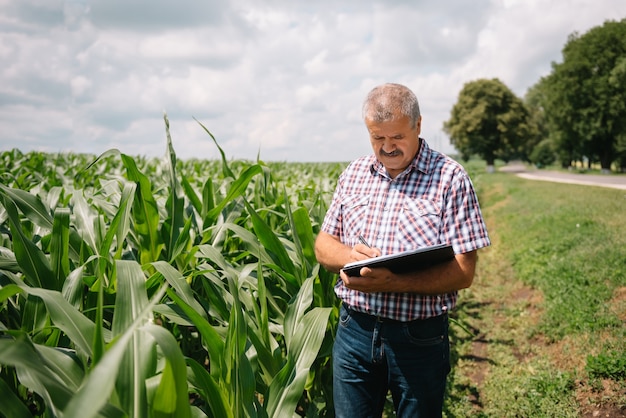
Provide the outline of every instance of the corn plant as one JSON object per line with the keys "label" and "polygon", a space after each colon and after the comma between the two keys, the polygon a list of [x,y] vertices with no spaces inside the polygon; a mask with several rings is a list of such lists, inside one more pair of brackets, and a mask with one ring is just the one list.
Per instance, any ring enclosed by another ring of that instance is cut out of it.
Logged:
{"label": "corn plant", "polygon": [[66,154],[4,152],[1,157],[7,168],[0,176],[0,416],[12,417],[120,417],[249,417],[332,416],[330,352],[337,316],[337,302],[332,292],[335,277],[319,268],[312,247],[333,183],[327,172],[338,174],[342,164],[300,166],[228,160],[212,134],[200,124],[220,151],[221,161],[178,161],[169,134],[169,124],[166,116],[166,154],[162,161],[132,157],[113,149],[96,158]]}

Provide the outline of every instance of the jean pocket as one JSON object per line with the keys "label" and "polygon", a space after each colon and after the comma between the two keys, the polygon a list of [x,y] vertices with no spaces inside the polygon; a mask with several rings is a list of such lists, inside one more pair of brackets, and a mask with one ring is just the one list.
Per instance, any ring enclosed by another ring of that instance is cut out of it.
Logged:
{"label": "jean pocket", "polygon": [[340,309],[339,316],[339,325],[345,327],[347,326],[351,319],[351,315],[349,311],[346,307],[342,305]]}
{"label": "jean pocket", "polygon": [[413,344],[420,346],[433,346],[445,342],[447,338],[447,329],[445,320],[442,318],[432,318],[425,321],[414,321],[404,325],[404,332],[407,339],[409,341]]}

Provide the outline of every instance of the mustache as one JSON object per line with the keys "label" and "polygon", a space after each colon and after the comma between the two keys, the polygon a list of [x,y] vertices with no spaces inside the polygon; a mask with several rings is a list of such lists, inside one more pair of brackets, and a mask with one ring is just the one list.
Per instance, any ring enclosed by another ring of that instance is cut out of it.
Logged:
{"label": "mustache", "polygon": [[395,150],[391,152],[388,153],[381,149],[380,152],[381,155],[387,157],[391,157],[400,156],[404,154],[399,150]]}

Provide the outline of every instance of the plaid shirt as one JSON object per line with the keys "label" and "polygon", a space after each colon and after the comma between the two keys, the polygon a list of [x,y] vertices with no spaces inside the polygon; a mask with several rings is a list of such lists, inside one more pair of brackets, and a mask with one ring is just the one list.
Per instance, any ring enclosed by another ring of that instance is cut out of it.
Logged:
{"label": "plaid shirt", "polygon": [[[340,176],[331,204],[323,222],[322,230],[339,238],[341,242],[352,247],[358,242],[358,236],[362,235],[371,245],[380,249],[383,255],[439,244],[451,244],[456,254],[468,252],[490,245],[488,236],[471,180],[461,165],[443,154],[430,149],[423,138],[417,156],[406,169],[394,179],[390,178],[384,166],[372,155],[362,157],[352,162]],[[424,295],[413,293],[364,293],[345,287],[339,278],[334,290],[341,299],[355,310],[377,316],[403,321],[427,318],[440,315],[455,307],[457,298],[457,292],[438,295]]]}

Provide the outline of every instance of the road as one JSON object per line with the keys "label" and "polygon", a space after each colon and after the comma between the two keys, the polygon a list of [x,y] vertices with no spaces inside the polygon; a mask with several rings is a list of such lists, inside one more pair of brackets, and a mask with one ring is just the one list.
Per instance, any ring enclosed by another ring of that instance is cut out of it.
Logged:
{"label": "road", "polygon": [[610,174],[603,175],[601,174],[590,174],[544,170],[538,170],[530,168],[522,163],[516,162],[512,162],[500,168],[499,171],[515,173],[519,176],[527,179],[536,180],[592,186],[612,188],[626,190],[626,175]]}

